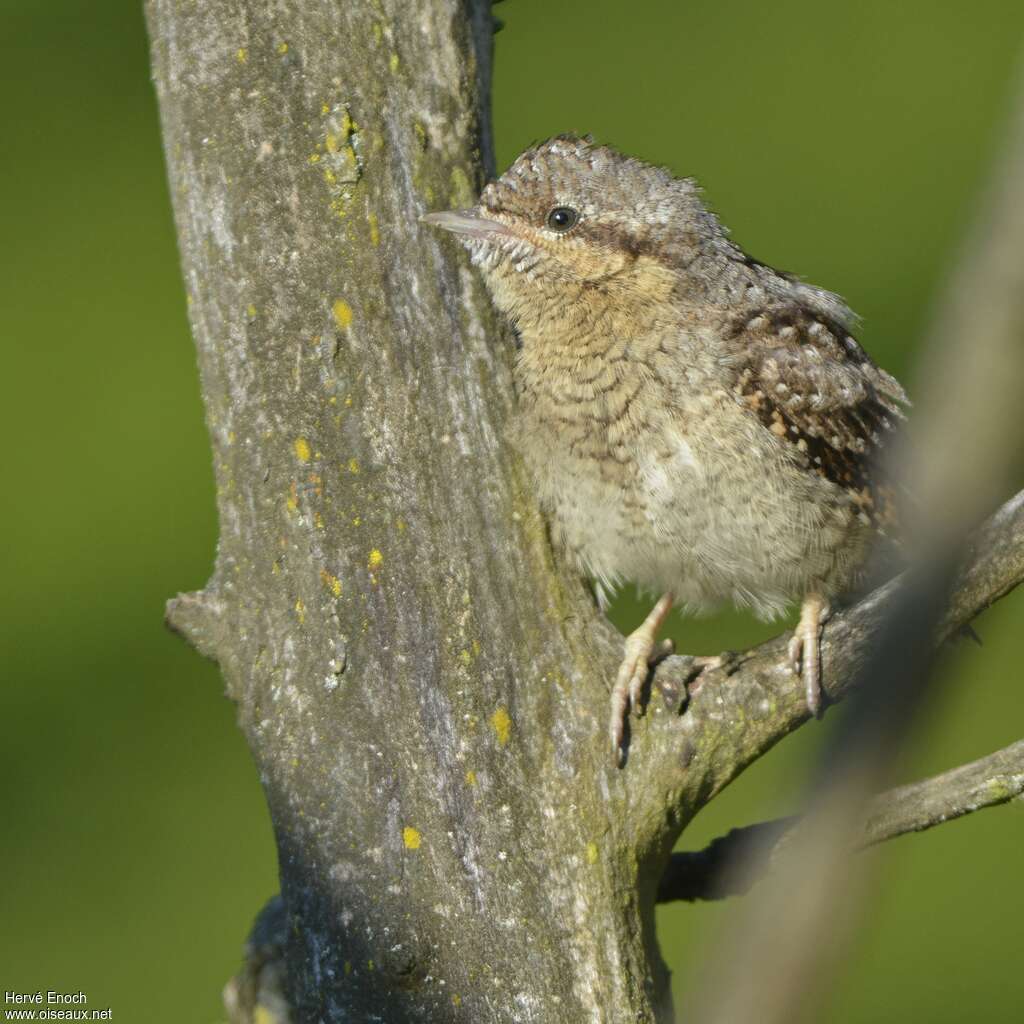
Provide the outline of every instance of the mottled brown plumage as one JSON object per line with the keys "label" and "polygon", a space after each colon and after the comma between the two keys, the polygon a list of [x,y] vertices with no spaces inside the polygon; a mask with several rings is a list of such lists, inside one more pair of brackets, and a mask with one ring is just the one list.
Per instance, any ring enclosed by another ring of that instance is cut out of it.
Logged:
{"label": "mottled brown plumage", "polygon": [[893,488],[881,477],[877,457],[900,418],[905,396],[898,383],[875,365],[851,335],[854,316],[838,297],[754,260],[733,243],[692,182],[576,137],[562,136],[526,151],[469,211],[429,215],[426,219],[459,235],[521,339],[516,368],[521,400],[512,439],[522,452],[558,539],[603,593],[625,579],[664,595],[641,628],[627,638],[625,659],[612,695],[611,737],[618,751],[629,706],[636,708],[658,628],[675,599],[696,610],[731,602],[770,618],[801,598],[804,610],[789,655],[803,673],[810,709],[819,709],[819,630],[831,599],[856,582],[873,535],[895,528]]}
{"label": "mottled brown plumage", "polygon": [[881,449],[902,412],[906,397],[898,382],[873,362],[842,324],[817,316],[797,304],[777,304],[757,310],[752,318],[744,311],[731,326],[731,340],[738,342],[743,353],[736,385],[743,400],[769,430],[798,449],[805,467],[844,489],[864,516],[882,533],[895,526],[894,491],[880,480],[882,468],[873,457]]}

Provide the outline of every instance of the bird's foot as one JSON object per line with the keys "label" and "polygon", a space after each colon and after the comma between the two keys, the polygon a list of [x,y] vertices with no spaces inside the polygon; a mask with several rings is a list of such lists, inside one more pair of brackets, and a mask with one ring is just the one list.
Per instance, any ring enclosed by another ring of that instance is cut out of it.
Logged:
{"label": "bird's foot", "polygon": [[674,651],[674,645],[671,640],[657,641],[657,633],[671,610],[673,599],[672,594],[666,594],[661,597],[643,623],[627,637],[624,646],[624,654],[611,695],[611,711],[609,732],[616,764],[621,765],[624,752],[622,748],[626,720],[631,712],[642,713],[642,692],[652,664]]}
{"label": "bird's foot", "polygon": [[800,618],[788,646],[788,659],[791,670],[802,677],[805,689],[807,710],[815,717],[820,716],[822,691],[821,684],[821,662],[820,641],[821,629],[830,614],[829,602],[821,594],[813,593],[806,596],[802,605]]}

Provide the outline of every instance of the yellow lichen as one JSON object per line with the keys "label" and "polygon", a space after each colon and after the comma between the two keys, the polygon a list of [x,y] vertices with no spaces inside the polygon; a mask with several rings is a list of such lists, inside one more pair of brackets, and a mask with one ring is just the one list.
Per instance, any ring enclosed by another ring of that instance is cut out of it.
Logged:
{"label": "yellow lichen", "polygon": [[465,780],[469,786],[474,786],[477,784],[477,777],[475,771],[471,769],[467,769],[465,773]]}
{"label": "yellow lichen", "polygon": [[380,236],[378,220],[376,215],[372,212],[367,214],[367,220],[369,225],[371,245],[378,246],[380,242]]}
{"label": "yellow lichen", "polygon": [[342,586],[338,577],[330,573],[325,569],[320,569],[320,578],[325,587],[336,597],[340,597],[342,593]]}
{"label": "yellow lichen", "polygon": [[282,41],[277,47],[277,53],[282,56],[288,53],[289,45],[286,41]]}
{"label": "yellow lichen", "polygon": [[510,734],[512,721],[507,711],[504,707],[499,707],[491,717],[490,721],[496,735],[499,745],[503,746],[507,744]]}
{"label": "yellow lichen", "polygon": [[400,64],[400,59],[397,53],[392,52],[390,56],[389,61],[389,68],[392,73],[394,73],[398,71]]}
{"label": "yellow lichen", "polygon": [[405,826],[402,833],[404,845],[411,850],[415,850],[419,848],[422,840],[421,833],[415,828],[411,826]]}
{"label": "yellow lichen", "polygon": [[249,304],[246,311],[248,317],[253,318],[257,315],[257,309],[254,304]]}
{"label": "yellow lichen", "polygon": [[597,862],[599,854],[597,843],[591,842],[586,845],[586,859],[589,864],[594,864]]}
{"label": "yellow lichen", "polygon": [[379,567],[383,561],[383,556],[381,551],[375,548],[371,550],[368,560],[368,568],[373,569]]}
{"label": "yellow lichen", "polygon": [[236,53],[236,59],[239,64],[243,64],[247,62],[248,53],[247,49],[241,46]]}
{"label": "yellow lichen", "polygon": [[353,474],[359,474],[360,468],[357,458],[351,458],[348,463],[348,471]]}
{"label": "yellow lichen", "polygon": [[351,325],[353,317],[353,312],[349,304],[340,298],[334,301],[332,309],[335,322],[340,329],[346,329]]}
{"label": "yellow lichen", "polygon": [[305,620],[305,611],[306,611],[304,603],[301,599],[297,599],[295,605],[295,610],[299,623],[303,624]]}
{"label": "yellow lichen", "polygon": [[293,447],[295,454],[299,461],[305,463],[309,461],[312,455],[311,449],[307,439],[300,437],[295,440]]}

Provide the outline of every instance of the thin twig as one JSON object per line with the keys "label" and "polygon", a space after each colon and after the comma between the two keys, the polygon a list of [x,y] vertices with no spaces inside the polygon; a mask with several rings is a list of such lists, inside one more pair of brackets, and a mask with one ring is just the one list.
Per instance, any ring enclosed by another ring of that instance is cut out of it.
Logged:
{"label": "thin twig", "polygon": [[[908,833],[921,831],[989,807],[1000,805],[1024,794],[1024,739],[994,753],[935,776],[888,790],[871,800],[858,848],[864,848]],[[760,875],[735,870],[755,853],[767,872],[797,819],[786,817],[730,830],[702,850],[674,853],[659,885],[657,902],[717,900],[746,892]]]}

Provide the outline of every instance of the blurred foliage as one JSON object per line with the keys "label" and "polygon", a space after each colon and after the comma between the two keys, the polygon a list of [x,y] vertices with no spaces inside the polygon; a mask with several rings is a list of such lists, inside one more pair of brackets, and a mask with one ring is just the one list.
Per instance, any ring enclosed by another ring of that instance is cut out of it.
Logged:
{"label": "blurred foliage", "polygon": [[[2,705],[0,869],[5,880],[0,933],[4,988],[84,988],[93,1007],[113,1006],[116,1020],[218,1020],[220,994],[254,914],[276,887],[273,843],[256,775],[215,671],[162,629],[163,599],[203,584],[212,563],[216,528],[209,455],[185,314],[139,0],[5,0],[0,6],[5,41],[2,186],[7,270],[0,278],[4,331],[3,402],[7,490],[3,506]],[[513,0],[499,8],[507,26],[498,38],[494,122],[502,167],[531,140],[574,129],[698,178],[740,243],[757,256],[844,294],[864,318],[863,341],[885,366],[910,379],[931,296],[940,285],[995,144],[1024,17],[1017,0],[863,2],[660,0],[558,4]],[[1019,1021],[1024,982],[1018,963],[1024,889],[1017,866],[1024,811],[1013,805],[875,851],[883,885],[830,1021]],[[986,645],[955,652],[947,696],[928,716],[905,766],[907,777],[939,770],[1019,738],[1024,701],[1016,634],[1024,621],[1021,596],[1000,605],[978,623]],[[684,839],[693,848],[733,825],[792,810],[826,727],[806,729],[764,760],[701,816]],[[689,975],[713,946],[721,905],[659,910],[659,925],[680,998]],[[682,649],[704,652],[742,646],[773,631],[739,615],[672,623]],[[643,614],[628,595],[615,608],[623,627]]]}

